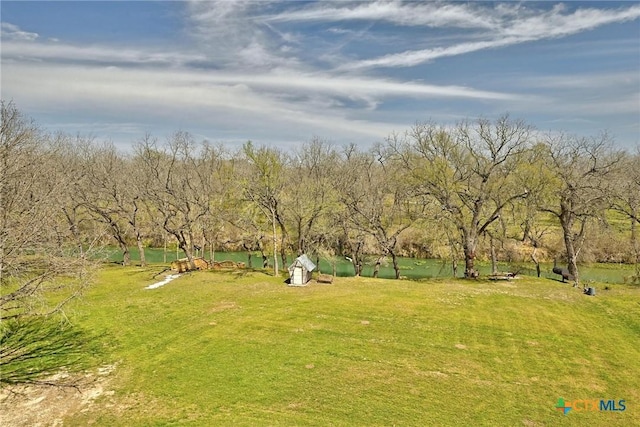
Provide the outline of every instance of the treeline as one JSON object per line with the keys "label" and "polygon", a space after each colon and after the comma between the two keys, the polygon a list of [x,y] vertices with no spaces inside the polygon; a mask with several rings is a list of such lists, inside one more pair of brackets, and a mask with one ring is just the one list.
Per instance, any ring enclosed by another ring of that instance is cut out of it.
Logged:
{"label": "treeline", "polygon": [[261,253],[277,270],[285,265],[287,255],[304,253],[333,262],[346,257],[353,263],[355,275],[360,274],[365,257],[374,259],[376,274],[385,257],[391,260],[399,278],[398,256],[450,258],[454,275],[461,260],[461,275],[477,277],[476,259],[538,262],[556,260],[566,266],[577,283],[579,261],[638,263],[640,250],[637,239],[640,205],[640,153],[617,150],[606,133],[588,139],[564,134],[541,134],[524,122],[505,115],[495,120],[464,121],[452,127],[423,122],[366,150],[353,145],[337,147],[316,138],[290,151],[247,143],[238,151],[196,139],[187,132],[177,132],[162,141],[148,134],[133,143],[130,153],[85,137],[47,133],[22,114],[13,103],[3,102],[0,153],[0,281],[21,275],[35,259],[61,269],[74,267],[94,248],[113,242],[121,249],[125,265],[131,262],[129,246],[138,245],[141,264],[145,264],[144,247],[177,244],[192,263],[197,250],[243,250]]}

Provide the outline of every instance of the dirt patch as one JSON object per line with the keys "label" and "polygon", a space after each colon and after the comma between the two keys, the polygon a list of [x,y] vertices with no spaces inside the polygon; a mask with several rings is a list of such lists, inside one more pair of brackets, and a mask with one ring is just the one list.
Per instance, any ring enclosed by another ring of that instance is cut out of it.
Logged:
{"label": "dirt patch", "polygon": [[108,389],[111,374],[117,366],[114,365],[106,365],[92,373],[71,376],[65,373],[58,374],[45,380],[47,382],[62,382],[66,384],[74,384],[75,387],[62,387],[43,385],[8,386],[0,390],[0,424],[4,427],[56,427],[64,425],[64,418],[73,414],[87,411],[93,406],[95,399],[103,395],[114,395],[113,391]]}
{"label": "dirt patch", "polygon": [[229,310],[234,310],[239,308],[239,307],[235,302],[231,301],[221,301],[216,305],[212,307],[209,311],[209,313],[214,313],[221,312]]}

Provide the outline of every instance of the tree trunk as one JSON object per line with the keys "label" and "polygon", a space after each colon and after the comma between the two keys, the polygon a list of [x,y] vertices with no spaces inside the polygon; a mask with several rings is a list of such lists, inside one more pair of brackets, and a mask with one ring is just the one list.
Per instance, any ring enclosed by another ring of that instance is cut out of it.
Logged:
{"label": "tree trunk", "polygon": [[84,250],[81,239],[78,225],[75,220],[75,213],[76,209],[72,208],[72,214],[65,208],[61,209],[65,215],[65,217],[69,226],[69,230],[74,238],[75,241],[78,246],[79,254],[81,258],[84,258]]}
{"label": "tree trunk", "polygon": [[301,218],[298,218],[296,226],[297,226],[298,239],[297,246],[298,244],[297,252],[298,256],[300,256],[305,253],[305,249],[304,238],[302,230],[302,223]]}
{"label": "tree trunk", "polygon": [[474,266],[476,255],[475,251],[477,244],[477,237],[467,230],[463,230],[463,249],[465,257],[465,278],[478,278],[478,273]]}
{"label": "tree trunk", "polygon": [[[195,241],[194,236],[191,230],[189,228],[188,235],[188,239],[189,249],[190,249],[192,258],[196,257],[198,256],[197,249],[195,246]],[[194,253],[195,251],[195,255],[194,257]],[[194,267],[195,269],[195,264]]]}
{"label": "tree trunk", "polygon": [[392,261],[395,272],[395,277],[396,279],[400,279],[400,270],[398,262],[397,255],[392,251],[389,252],[392,258]]}
{"label": "tree trunk", "polygon": [[355,245],[355,249],[353,252],[353,258],[352,262],[354,266],[354,270],[355,274],[356,277],[360,277],[362,273],[362,267],[361,252],[364,245],[364,243],[362,242],[357,242]]}
{"label": "tree trunk", "polygon": [[[632,244],[634,252],[634,257],[636,277],[635,279],[640,283],[640,246],[638,245],[637,234],[637,226],[636,221],[637,216],[632,220],[631,230],[631,234]],[[634,213],[635,216],[635,210]]]}
{"label": "tree trunk", "polygon": [[146,267],[146,260],[145,251],[142,239],[142,236],[138,233],[136,233],[136,240],[137,246],[139,253],[140,263],[142,267]]}
{"label": "tree trunk", "polygon": [[382,255],[381,257],[378,257],[375,264],[373,274],[373,278],[378,278],[380,267],[382,259]]}
{"label": "tree trunk", "polygon": [[453,277],[456,278],[457,276],[458,262],[458,255],[455,244],[452,238],[448,232],[447,233],[447,234],[449,242],[450,252],[451,256],[452,270]]}
{"label": "tree trunk", "polygon": [[167,237],[165,232],[164,236],[163,249],[163,263],[167,264]]}
{"label": "tree trunk", "polygon": [[183,231],[175,233],[175,236],[178,240],[178,247],[184,252],[189,264],[189,269],[193,270],[197,269],[195,265],[191,246],[191,242],[188,242],[186,237]]}
{"label": "tree trunk", "polygon": [[497,258],[494,241],[493,237],[490,233],[490,250],[491,256],[492,270],[492,274],[495,275],[498,273],[497,262]]}
{"label": "tree trunk", "polygon": [[[280,240],[280,255],[282,263],[282,268],[286,268],[287,264],[286,245],[288,238],[288,234],[286,229],[285,224],[277,210],[277,206],[272,209],[272,216],[274,223],[274,238],[276,233],[275,228],[275,224],[277,223],[280,230],[281,235]],[[276,270],[276,275],[278,274]],[[275,258],[275,252],[274,255]]]}
{"label": "tree trunk", "polygon": [[277,240],[276,221],[275,210],[271,210],[272,216],[272,220],[273,242],[273,247],[274,269],[274,275],[277,276],[279,275],[278,257],[277,246]]}
{"label": "tree trunk", "polygon": [[577,287],[579,284],[579,280],[577,262],[577,256],[574,244],[572,232],[571,228],[571,221],[567,220],[563,220],[561,223],[563,231],[563,234],[567,257],[568,266],[567,266],[569,274],[573,277],[574,283],[573,287]]}
{"label": "tree trunk", "polygon": [[132,228],[135,234],[136,238],[136,244],[138,249],[139,255],[140,265],[145,268],[146,264],[146,256],[143,243],[143,237],[142,233],[138,224],[138,214],[139,208],[137,204],[138,196],[136,196],[133,201],[134,209],[131,216],[129,218],[129,224]]}
{"label": "tree trunk", "polygon": [[286,248],[286,244],[288,237],[287,231],[282,221],[278,220],[278,223],[280,227],[281,236],[280,243],[280,251],[281,261],[282,261],[281,265],[283,269],[287,267],[288,264],[287,259]]}
{"label": "tree trunk", "polygon": [[454,278],[456,278],[457,277],[458,261],[457,257],[453,256],[452,259],[452,273]]}
{"label": "tree trunk", "polygon": [[[4,243],[4,239],[0,239],[0,285],[3,285],[3,281],[4,263],[5,256]],[[4,231],[4,223],[1,227],[0,225],[0,230]]]}
{"label": "tree trunk", "polygon": [[541,274],[541,269],[539,261],[537,258],[537,246],[534,246],[533,253],[532,251],[531,257],[536,267],[537,278],[538,277],[539,278]]}
{"label": "tree trunk", "polygon": [[354,273],[355,277],[360,277],[362,272],[362,262],[360,258],[359,249],[358,252],[353,253],[351,262],[353,266],[354,270]]}
{"label": "tree trunk", "polygon": [[[637,235],[637,225],[636,223],[637,221],[634,216],[631,221],[631,245],[634,251],[634,261],[637,265],[640,261],[640,248],[638,244]],[[635,211],[633,213],[635,216]]]}
{"label": "tree trunk", "polygon": [[287,267],[288,263],[284,245],[282,241],[281,243],[280,251],[281,261],[282,261],[281,265],[283,269]]}
{"label": "tree trunk", "polygon": [[128,247],[126,245],[122,248],[123,256],[123,266],[127,266],[130,265],[131,261],[131,255]]}
{"label": "tree trunk", "polygon": [[130,251],[126,242],[122,236],[114,232],[114,238],[117,242],[123,255],[123,266],[126,266],[130,265],[131,259]]}
{"label": "tree trunk", "polygon": [[474,266],[475,260],[475,254],[471,251],[467,251],[465,248],[465,278],[476,278],[478,277],[478,273]]}

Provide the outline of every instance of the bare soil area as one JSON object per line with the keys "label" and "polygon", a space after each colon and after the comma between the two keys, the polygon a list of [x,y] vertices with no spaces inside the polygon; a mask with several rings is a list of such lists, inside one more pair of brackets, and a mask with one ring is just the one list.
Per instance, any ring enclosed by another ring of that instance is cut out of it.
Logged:
{"label": "bare soil area", "polygon": [[104,395],[108,396],[114,394],[113,390],[109,390],[110,374],[115,370],[115,365],[110,365],[99,368],[96,372],[72,376],[62,373],[47,379],[43,382],[52,383],[74,384],[75,386],[30,385],[10,386],[0,389],[0,424],[4,427],[54,427],[63,426],[65,417],[76,413],[89,411],[97,398]]}

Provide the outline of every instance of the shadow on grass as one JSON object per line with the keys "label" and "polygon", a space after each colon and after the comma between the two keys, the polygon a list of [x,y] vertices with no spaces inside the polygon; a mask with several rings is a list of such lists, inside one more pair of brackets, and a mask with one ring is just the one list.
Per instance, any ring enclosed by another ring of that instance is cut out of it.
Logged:
{"label": "shadow on grass", "polygon": [[51,379],[55,374],[80,372],[97,365],[100,346],[98,338],[94,335],[78,327],[51,317],[36,316],[3,321],[0,327],[0,387],[19,384],[32,384],[71,387],[76,387],[72,380],[61,379]]}

